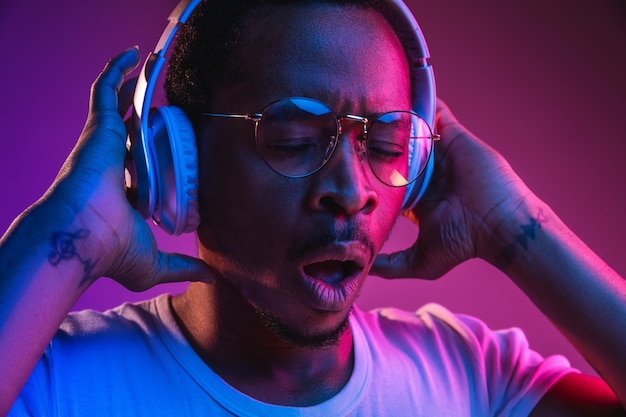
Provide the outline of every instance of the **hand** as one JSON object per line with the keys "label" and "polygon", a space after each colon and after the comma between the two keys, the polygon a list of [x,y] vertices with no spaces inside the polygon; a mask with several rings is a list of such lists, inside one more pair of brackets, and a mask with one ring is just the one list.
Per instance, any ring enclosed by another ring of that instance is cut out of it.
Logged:
{"label": "hand", "polygon": [[473,135],[460,124],[442,101],[438,101],[435,128],[442,136],[441,141],[436,142],[435,157],[435,168],[432,180],[426,193],[413,210],[403,214],[419,226],[419,236],[412,246],[403,251],[378,256],[371,270],[372,274],[387,278],[411,277],[429,279],[436,279],[460,263],[470,258],[481,257],[493,263],[495,247],[490,241],[498,227],[505,222],[510,212],[531,193],[501,155]]}
{"label": "hand", "polygon": [[47,197],[48,201],[54,202],[57,209],[70,210],[80,222],[80,236],[75,229],[66,231],[81,238],[87,246],[88,253],[81,258],[91,260],[91,280],[101,276],[111,277],[129,289],[139,291],[163,282],[211,280],[210,268],[198,259],[182,255],[165,253],[158,250],[153,234],[142,217],[133,209],[126,199],[124,187],[124,162],[126,150],[125,144],[127,134],[122,116],[129,110],[135,79],[122,84],[124,77],[137,65],[139,58],[137,49],[131,48],[111,60],[92,86],[89,114],[85,127],[76,146],[64,164]]}

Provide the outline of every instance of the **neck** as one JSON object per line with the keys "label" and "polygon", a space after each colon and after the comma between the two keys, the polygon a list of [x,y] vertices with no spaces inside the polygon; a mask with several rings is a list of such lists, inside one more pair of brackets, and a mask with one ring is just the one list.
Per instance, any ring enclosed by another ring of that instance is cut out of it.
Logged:
{"label": "neck", "polygon": [[353,366],[352,334],[349,328],[341,334],[336,344],[323,347],[296,346],[281,339],[271,331],[263,320],[234,287],[222,282],[214,284],[192,283],[186,292],[171,299],[174,314],[184,334],[196,352],[208,366],[230,385],[241,392],[263,402],[291,406],[309,406],[325,401],[337,393],[348,382]]}

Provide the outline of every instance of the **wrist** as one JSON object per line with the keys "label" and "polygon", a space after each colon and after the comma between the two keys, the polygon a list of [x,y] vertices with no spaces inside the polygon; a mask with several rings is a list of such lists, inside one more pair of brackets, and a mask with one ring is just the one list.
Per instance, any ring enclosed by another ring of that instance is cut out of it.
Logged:
{"label": "wrist", "polygon": [[532,252],[534,242],[538,239],[544,228],[553,214],[549,207],[529,191],[518,198],[506,200],[491,211],[485,219],[487,236],[479,252],[479,256],[496,267],[504,271],[525,260]]}
{"label": "wrist", "polygon": [[94,228],[94,222],[90,219],[93,215],[90,210],[86,209],[79,213],[69,204],[57,195],[50,194],[32,206],[24,220],[27,226],[31,231],[32,245],[37,246],[46,259],[42,259],[46,267],[70,279],[76,279],[81,291],[85,289],[101,276],[105,276],[107,265],[111,262],[107,259],[116,259],[109,248],[101,243],[107,241]]}

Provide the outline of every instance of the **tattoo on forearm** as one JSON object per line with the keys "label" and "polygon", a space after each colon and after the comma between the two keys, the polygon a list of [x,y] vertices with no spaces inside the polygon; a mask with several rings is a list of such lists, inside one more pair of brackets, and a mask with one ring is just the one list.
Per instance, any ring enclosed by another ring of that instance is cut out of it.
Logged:
{"label": "tattoo on forearm", "polygon": [[527,250],[531,241],[535,239],[537,231],[541,229],[541,225],[546,223],[548,220],[542,209],[539,209],[537,215],[529,219],[529,223],[520,226],[521,232],[513,237],[515,241],[505,246],[501,253],[496,257],[496,265],[503,270],[507,269],[516,259],[520,249]]}
{"label": "tattoo on forearm", "polygon": [[76,233],[64,232],[56,232],[52,234],[51,241],[52,250],[49,252],[48,259],[51,265],[55,266],[59,265],[62,261],[76,259],[83,265],[84,275],[81,281],[81,285],[91,277],[91,273],[96,263],[89,258],[85,258],[81,257],[76,248],[75,243],[77,240],[84,239],[89,236],[89,231],[85,229],[79,229]]}

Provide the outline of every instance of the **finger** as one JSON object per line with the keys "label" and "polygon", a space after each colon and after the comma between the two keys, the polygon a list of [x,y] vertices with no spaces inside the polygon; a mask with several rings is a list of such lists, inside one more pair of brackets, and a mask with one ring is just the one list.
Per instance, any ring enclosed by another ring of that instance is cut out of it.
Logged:
{"label": "finger", "polygon": [[113,111],[117,113],[118,109],[118,94],[123,82],[124,76],[132,71],[139,64],[139,55],[137,47],[133,47],[123,52],[110,60],[92,86],[90,106],[91,111],[95,113],[107,113]]}
{"label": "finger", "polygon": [[445,101],[439,97],[437,97],[436,102],[436,112],[439,112],[443,110],[449,110],[449,107]]}
{"label": "finger", "polygon": [[417,255],[420,253],[418,246],[414,246],[405,250],[387,254],[380,254],[377,256],[370,272],[373,275],[379,276],[386,279],[409,278],[425,280],[434,280],[439,278],[449,271],[455,265],[460,262],[451,263],[438,260],[430,256],[425,257]]}
{"label": "finger", "polygon": [[158,283],[173,282],[203,282],[211,284],[215,282],[216,272],[212,269],[204,262],[197,258],[181,254],[163,252],[159,252],[158,256],[159,270],[154,278]]}
{"label": "finger", "polygon": [[374,262],[370,271],[370,274],[389,279],[398,278],[408,278],[412,277],[408,267],[410,264],[409,248],[407,250],[395,252],[390,254],[378,254]]}
{"label": "finger", "polygon": [[437,101],[436,106],[435,129],[439,132],[447,126],[455,124],[459,124],[457,119],[452,112],[448,106],[443,100],[438,98]]}
{"label": "finger", "polygon": [[137,76],[129,79],[124,82],[119,90],[118,97],[118,112],[122,118],[124,118],[130,107],[133,101],[134,92],[137,82]]}

